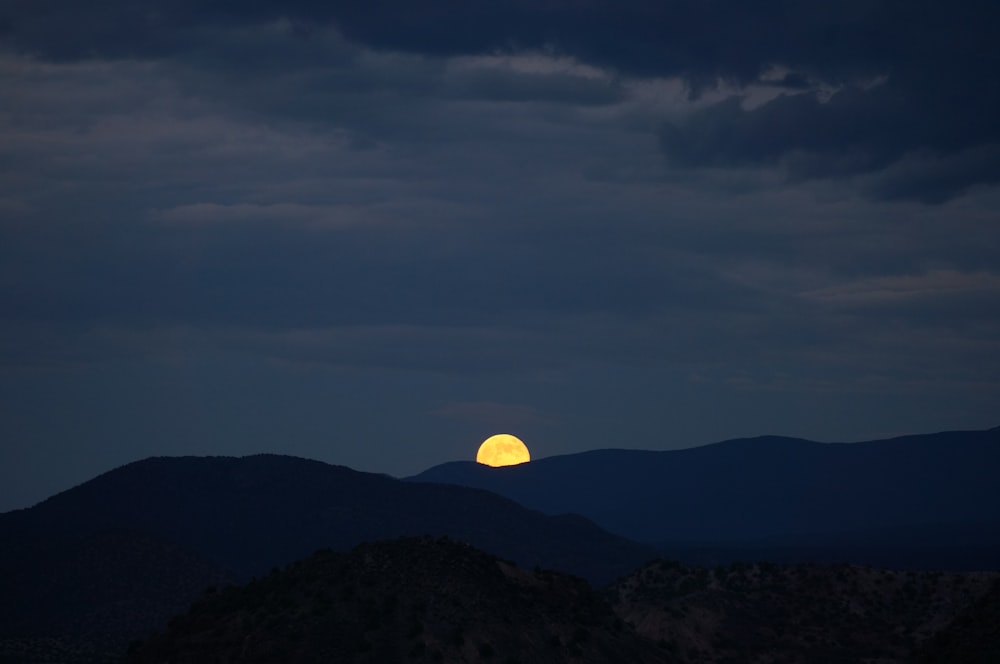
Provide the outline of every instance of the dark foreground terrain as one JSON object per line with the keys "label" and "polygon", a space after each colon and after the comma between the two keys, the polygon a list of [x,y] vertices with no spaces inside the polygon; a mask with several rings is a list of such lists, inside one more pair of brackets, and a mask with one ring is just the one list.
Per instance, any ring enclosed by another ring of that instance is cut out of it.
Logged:
{"label": "dark foreground terrain", "polygon": [[322,552],[243,587],[212,591],[162,633],[130,648],[129,664],[228,662],[556,662],[798,662],[990,662],[995,649],[998,573],[897,572],[853,566],[742,564],[707,569],[656,560],[600,592],[573,576],[549,571],[527,570],[458,542],[430,537],[361,545],[349,554]]}
{"label": "dark foreground terrain", "polygon": [[[1000,661],[936,657],[926,646],[930,637],[937,635],[950,644],[947,634],[961,625],[979,619],[984,600],[1000,591],[1000,572],[963,573],[895,571],[850,565],[813,565],[735,564],[711,568],[691,567],[659,559],[613,585],[608,592],[617,613],[640,634],[659,643],[685,662],[802,662],[910,662],[921,652],[933,662]],[[981,631],[966,638],[971,650],[989,643]]]}
{"label": "dark foreground terrain", "polygon": [[170,617],[187,609],[207,586],[246,582],[324,548],[347,552],[362,542],[428,534],[456,538],[531,568],[537,566],[570,572],[601,586],[656,556],[653,549],[605,532],[582,517],[546,516],[491,493],[464,487],[410,483],[388,477],[293,457],[262,455],[241,458],[152,458],[118,468],[28,509],[0,514],[0,660],[7,651],[15,661],[100,661],[123,651],[129,642],[163,627]]}
{"label": "dark foreground terrain", "polygon": [[520,662],[524,663],[599,662],[630,664],[673,661],[660,647],[631,630],[584,580],[555,572],[529,571],[460,543],[444,539],[416,538],[361,545],[349,554],[322,552],[242,588],[230,588],[207,595],[184,616],[172,620],[168,631],[130,649],[128,660],[131,664],[235,662],[263,663],[284,662]]}

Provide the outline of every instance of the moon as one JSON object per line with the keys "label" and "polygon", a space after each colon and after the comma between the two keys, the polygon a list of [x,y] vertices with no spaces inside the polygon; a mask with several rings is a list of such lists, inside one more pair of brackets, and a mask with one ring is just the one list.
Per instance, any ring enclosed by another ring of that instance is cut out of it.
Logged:
{"label": "moon", "polygon": [[527,446],[518,438],[510,434],[496,434],[486,439],[479,447],[476,458],[478,463],[494,467],[514,465],[530,461],[530,456]]}

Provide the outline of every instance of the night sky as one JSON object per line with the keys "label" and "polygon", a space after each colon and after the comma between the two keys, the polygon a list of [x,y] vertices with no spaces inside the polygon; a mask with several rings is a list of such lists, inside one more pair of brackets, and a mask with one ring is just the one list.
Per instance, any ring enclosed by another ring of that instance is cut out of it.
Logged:
{"label": "night sky", "polygon": [[23,507],[126,462],[154,455],[291,454],[399,476],[455,459],[473,459],[480,440],[502,430],[522,437],[535,458],[605,447],[674,449],[741,436],[780,434],[839,442],[1000,424],[1000,3],[964,1],[590,0],[441,1],[169,0],[5,0],[0,6],[0,510]]}

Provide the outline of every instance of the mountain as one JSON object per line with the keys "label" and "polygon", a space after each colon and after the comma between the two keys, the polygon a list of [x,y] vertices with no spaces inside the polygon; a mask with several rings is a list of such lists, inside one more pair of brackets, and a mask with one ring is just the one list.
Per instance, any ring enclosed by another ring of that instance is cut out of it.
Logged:
{"label": "mountain", "polygon": [[579,579],[554,572],[524,570],[507,561],[450,540],[423,537],[362,544],[349,553],[321,552],[247,585],[208,593],[188,612],[172,620],[166,630],[130,648],[127,664],[241,662],[520,662],[524,664],[644,662],[718,664],[741,662],[748,664],[879,661],[884,664],[912,662],[914,653],[961,645],[956,657],[926,661],[996,661],[962,659],[969,652],[991,653],[987,636],[995,631],[995,608],[984,614],[983,606],[994,606],[999,573],[901,572],[855,566],[739,564],[708,569],[662,560],[653,561],[604,590],[595,591]]}
{"label": "mountain", "polygon": [[[770,662],[808,663],[819,662],[912,662],[916,651],[930,652],[927,643],[988,645],[981,606],[996,596],[999,572],[896,571],[849,565],[784,565],[739,563],[711,568],[689,566],[659,559],[618,581],[607,593],[616,613],[641,635],[665,646],[666,651],[685,662],[762,664]],[[943,662],[998,661],[957,657],[926,660]],[[967,618],[975,610],[975,620]]]}
{"label": "mountain", "polygon": [[1000,427],[985,431],[949,432],[848,444],[828,444],[777,436],[732,440],[696,448],[670,451],[601,450],[547,458],[516,466],[492,468],[471,462],[453,462],[432,468],[408,480],[416,482],[446,483],[487,489],[549,514],[579,513],[612,532],[637,540],[667,545],[678,555],[697,547],[718,546],[756,546],[760,551],[784,548],[786,554],[813,550],[867,551],[885,564],[907,564],[902,550],[967,566],[996,561],[1000,546]]}
{"label": "mountain", "polygon": [[491,493],[463,487],[408,483],[389,477],[292,457],[260,455],[240,458],[212,457],[154,458],[126,465],[24,510],[0,514],[0,639],[8,650],[19,647],[12,639],[54,637],[96,652],[120,650],[130,640],[145,633],[194,600],[205,586],[258,576],[322,548],[348,550],[361,542],[410,535],[448,535],[526,566],[560,569],[602,585],[655,556],[651,549],[605,532],[582,517],[549,517]]}
{"label": "mountain", "polygon": [[994,664],[1000,660],[1000,580],[996,580],[988,591],[973,604],[961,612],[959,616],[943,629],[937,633],[918,650],[915,660],[919,664],[951,664],[959,661],[965,664]]}
{"label": "mountain", "polygon": [[[699,448],[669,452],[607,450],[538,460],[522,466],[495,469],[473,464],[445,464],[408,481],[285,456],[152,458],[118,468],[30,508],[0,515],[0,662],[113,662],[130,640],[148,634],[196,599],[205,587],[247,581],[325,547],[344,552],[364,542],[416,535],[449,536],[528,569],[538,567],[572,573],[601,586],[657,556],[655,549],[624,538],[633,537],[697,559],[863,559],[901,568],[995,569],[1000,551],[1000,431],[951,432],[853,444],[825,444],[779,437],[735,440]],[[983,623],[973,616],[948,644],[982,641]],[[765,611],[730,598],[724,600],[745,616]],[[708,609],[696,603],[691,608],[703,616]]]}
{"label": "mountain", "polygon": [[223,661],[304,663],[311,662],[513,662],[547,664],[578,662],[637,664],[672,661],[662,649],[628,629],[602,598],[580,579],[558,573],[527,570],[453,540],[426,537],[362,544],[347,555],[323,551],[245,586],[229,588],[205,596],[189,612],[172,620],[167,630],[130,649],[128,664],[179,662],[193,664]]}
{"label": "mountain", "polygon": [[125,530],[106,530],[70,536],[53,533],[43,539],[25,539],[0,530],[0,580],[0,661],[109,661],[117,658],[130,637],[161,627],[169,617],[185,609],[208,586],[236,581],[236,577],[199,555],[156,536]]}

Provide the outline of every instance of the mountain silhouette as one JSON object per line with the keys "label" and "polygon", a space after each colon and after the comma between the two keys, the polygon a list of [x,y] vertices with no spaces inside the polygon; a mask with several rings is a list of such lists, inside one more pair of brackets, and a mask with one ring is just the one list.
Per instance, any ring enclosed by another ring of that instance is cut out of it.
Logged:
{"label": "mountain silhouette", "polygon": [[593,663],[620,664],[664,663],[674,661],[662,650],[627,627],[606,602],[581,579],[549,571],[527,570],[454,540],[422,537],[362,544],[349,553],[323,551],[245,586],[225,589],[205,596],[185,614],[172,620],[168,630],[130,648],[128,664],[236,661],[252,663],[290,662],[520,662],[524,664]]}
{"label": "mountain silhouette", "polygon": [[666,646],[666,650],[684,662],[762,664],[777,662],[818,662],[913,662],[915,651],[926,650],[929,642],[946,649],[961,645],[962,651],[947,650],[959,656],[927,660],[939,662],[994,662],[998,659],[967,659],[961,655],[989,645],[990,628],[996,636],[996,596],[1000,572],[900,571],[846,564],[824,565],[807,564],[785,565],[740,562],[710,568],[683,565],[675,561],[657,560],[621,579],[606,591],[616,613],[639,634]]}
{"label": "mountain silhouette", "polygon": [[192,601],[206,585],[261,575],[322,548],[347,550],[362,542],[411,535],[451,536],[525,566],[560,569],[601,585],[654,557],[654,550],[606,532],[580,516],[549,517],[486,491],[454,486],[410,483],[380,475],[293,457],[262,455],[239,458],[217,457],[153,458],[123,466],[27,509],[0,514],[0,593],[5,599],[0,613],[0,636],[89,635],[88,647],[119,648]]}
{"label": "mountain silhouette", "polygon": [[162,627],[171,616],[183,611],[209,586],[233,582],[238,579],[204,557],[155,536],[128,530],[112,530],[69,536],[53,533],[43,539],[10,538],[10,531],[0,531],[0,540],[4,543],[0,557],[0,662],[115,662],[130,639]]}
{"label": "mountain silhouette", "polygon": [[131,639],[150,633],[197,598],[204,588],[256,578],[324,547],[344,552],[364,542],[408,536],[447,536],[528,568],[563,570],[601,586],[629,572],[664,550],[714,563],[746,555],[756,560],[792,562],[803,557],[865,562],[901,568],[995,569],[1000,553],[1000,428],[976,432],[949,432],[851,444],[828,444],[778,437],[733,440],[694,449],[665,452],[603,450],[538,460],[520,466],[491,468],[472,463],[444,464],[407,481],[288,456],[150,458],[118,468],[27,509],[0,514],[0,651],[0,661],[113,661]]}
{"label": "mountain silhouette", "polygon": [[636,540],[676,547],[753,546],[761,553],[781,547],[881,551],[888,562],[905,563],[906,550],[933,553],[969,565],[995,561],[1000,540],[1000,427],[985,431],[949,432],[848,444],[827,444],[801,439],[772,436],[732,440],[696,448],[670,451],[602,450],[545,458],[516,466],[492,468],[471,462],[454,462],[437,466],[409,479],[416,482],[446,483],[487,489],[549,514],[569,512],[581,514],[608,530]]}
{"label": "mountain silhouette", "polygon": [[[937,656],[926,661],[995,661],[995,641],[997,572],[894,571],[849,565],[784,565],[740,563],[708,569],[664,560],[653,561],[604,589],[595,590],[577,578],[549,571],[526,570],[464,544],[446,539],[423,537],[364,543],[348,553],[323,551],[246,585],[205,594],[189,611],[171,620],[168,629],[130,648],[127,663],[198,662],[513,662],[547,664],[562,662],[621,663],[661,662],[765,664],[775,662],[908,662],[918,650]],[[977,652],[979,659],[963,658]]]}

